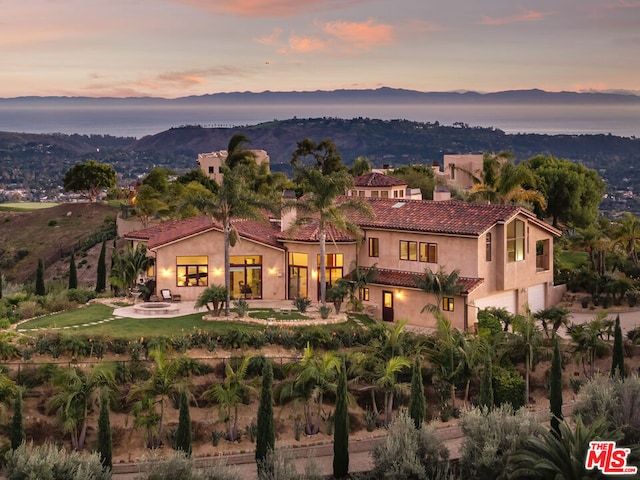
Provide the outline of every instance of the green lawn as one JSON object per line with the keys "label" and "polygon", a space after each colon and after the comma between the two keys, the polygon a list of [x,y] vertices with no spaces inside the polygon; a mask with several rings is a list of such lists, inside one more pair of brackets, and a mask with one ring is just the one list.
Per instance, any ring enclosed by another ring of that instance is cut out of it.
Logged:
{"label": "green lawn", "polygon": [[59,203],[52,203],[30,202],[15,202],[11,203],[0,203],[0,211],[13,211],[24,212],[49,208],[59,205]]}
{"label": "green lawn", "polygon": [[89,306],[45,316],[30,320],[20,325],[17,330],[33,329],[36,328],[60,328],[68,326],[81,325],[93,322],[101,321],[112,317],[113,308],[102,304],[96,303]]}
{"label": "green lawn", "polygon": [[561,250],[558,255],[560,263],[570,269],[575,269],[581,266],[589,264],[589,254],[583,251],[579,251]]}

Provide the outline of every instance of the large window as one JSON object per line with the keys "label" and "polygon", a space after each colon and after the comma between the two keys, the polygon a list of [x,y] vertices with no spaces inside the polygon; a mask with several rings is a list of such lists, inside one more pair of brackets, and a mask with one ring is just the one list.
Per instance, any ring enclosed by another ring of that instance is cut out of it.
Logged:
{"label": "large window", "polygon": [[186,286],[208,286],[208,256],[179,256],[176,258],[177,286],[181,287]]}
{"label": "large window", "polygon": [[420,242],[420,261],[423,262],[433,263],[437,263],[437,243],[424,243]]}
{"label": "large window", "polygon": [[404,260],[417,261],[417,242],[413,241],[408,241],[400,240],[399,245],[399,256],[400,260]]}
{"label": "large window", "polygon": [[443,299],[443,303],[442,307],[443,311],[454,311],[454,298],[452,297],[444,297]]}
{"label": "large window", "polygon": [[[337,281],[343,277],[343,254],[326,254],[325,259],[326,259],[325,263],[326,267],[325,271],[326,281],[326,288],[328,289],[334,285]],[[320,264],[321,256],[317,254],[318,276],[317,274],[318,286],[318,300],[320,297]]]}
{"label": "large window", "polygon": [[507,262],[523,261],[525,257],[525,225],[523,221],[516,219],[507,225]]}
{"label": "large window", "polygon": [[236,298],[244,297],[245,298],[262,298],[262,256],[258,255],[251,255],[249,256],[230,256],[231,291],[232,295]]}
{"label": "large window", "polygon": [[369,257],[379,257],[379,239],[374,237],[368,239],[369,241]]}
{"label": "large window", "polygon": [[308,255],[305,253],[299,253],[291,252],[288,254],[289,272],[289,286],[288,299],[294,299],[298,297],[308,297]]}
{"label": "large window", "polygon": [[549,252],[549,247],[550,243],[549,240],[538,240],[536,243],[536,267],[537,271],[545,271],[550,269]]}

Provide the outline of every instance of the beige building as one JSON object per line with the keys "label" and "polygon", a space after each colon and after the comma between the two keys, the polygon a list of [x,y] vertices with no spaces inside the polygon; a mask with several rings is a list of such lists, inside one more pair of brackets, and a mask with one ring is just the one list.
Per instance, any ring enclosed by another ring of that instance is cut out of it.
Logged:
{"label": "beige building", "polygon": [[[364,197],[371,207],[374,217],[354,216],[364,233],[364,240],[359,247],[351,235],[333,230],[329,231],[327,244],[326,275],[328,288],[354,271],[356,263],[362,269],[376,268],[376,276],[362,291],[364,307],[373,315],[390,322],[406,319],[413,325],[434,329],[436,323],[432,313],[422,312],[424,305],[437,303],[436,297],[419,289],[416,277],[423,276],[426,269],[450,273],[457,269],[462,292],[457,295],[442,297],[439,307],[458,329],[473,328],[479,310],[490,306],[504,308],[513,313],[523,312],[527,307],[535,312],[558,302],[564,290],[553,285],[553,239],[561,233],[528,211],[517,206],[464,203],[457,201],[435,201]],[[290,213],[287,217],[269,224],[250,221],[235,221],[240,239],[231,251],[231,286],[234,297],[282,300],[305,296],[315,301],[319,299],[319,246],[317,225],[311,224],[291,234],[286,230],[296,212]],[[155,273],[158,291],[166,287],[183,299],[194,300],[209,285],[224,284],[222,230],[205,215],[160,225],[124,235],[129,240],[145,243],[155,259]]]}
{"label": "beige building", "polygon": [[[198,154],[197,162],[201,170],[210,178],[214,180],[219,184],[222,183],[223,175],[221,171],[221,166],[226,160],[228,153],[226,150],[220,150],[209,153],[204,153]],[[264,163],[268,164],[270,160],[266,150],[249,150],[253,154],[257,164],[260,165]]]}
{"label": "beige building", "polygon": [[419,188],[409,188],[407,183],[395,177],[379,172],[372,172],[354,178],[354,187],[346,194],[349,196],[354,196],[366,198],[385,198],[406,199],[421,200],[423,196]]}
{"label": "beige building", "polygon": [[433,167],[435,179],[441,179],[446,185],[454,185],[462,189],[470,189],[474,186],[473,176],[478,176],[482,172],[483,164],[483,155],[479,154],[464,154],[460,155],[443,155],[443,166],[441,170],[439,164]]}

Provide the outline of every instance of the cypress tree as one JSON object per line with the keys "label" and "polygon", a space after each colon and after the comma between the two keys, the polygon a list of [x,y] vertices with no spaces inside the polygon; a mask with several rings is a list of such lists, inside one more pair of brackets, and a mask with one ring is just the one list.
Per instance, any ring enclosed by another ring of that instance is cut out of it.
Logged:
{"label": "cypress tree", "polygon": [[493,379],[491,355],[489,348],[486,348],[485,354],[480,389],[480,398],[479,402],[481,406],[487,407],[490,409],[494,407],[494,396],[492,379]]}
{"label": "cypress tree", "polygon": [[562,409],[563,400],[562,395],[562,375],[561,358],[558,338],[556,337],[552,359],[550,377],[550,408],[551,418],[550,423],[552,431],[559,436],[560,434],[560,422],[563,420]]}
{"label": "cypress tree", "polygon": [[259,477],[261,471],[265,469],[272,473],[273,465],[267,465],[270,452],[273,453],[275,446],[275,435],[273,405],[273,368],[270,360],[265,359],[262,378],[262,387],[259,407],[257,421],[257,432],[255,456]]}
{"label": "cypress tree", "polygon": [[424,393],[422,374],[420,360],[418,356],[416,356],[412,370],[412,377],[408,411],[410,417],[414,422],[416,429],[420,429],[426,417],[426,399]]}
{"label": "cypress tree", "polygon": [[39,258],[36,276],[35,291],[36,295],[42,296],[46,296],[46,291],[44,278],[45,270],[44,260]]}
{"label": "cypress tree", "polygon": [[347,478],[349,469],[349,453],[348,449],[349,439],[348,391],[347,388],[347,376],[345,363],[343,358],[341,365],[338,380],[336,395],[336,404],[334,418],[334,448],[333,471],[333,477],[337,479]]}
{"label": "cypress tree", "polygon": [[181,391],[179,414],[179,421],[176,433],[176,449],[185,453],[189,457],[192,455],[192,428],[189,409],[189,405],[186,388]]}
{"label": "cypress tree", "polygon": [[614,340],[612,356],[611,377],[616,378],[625,379],[625,372],[624,357],[623,342],[622,331],[620,325],[620,319],[618,314],[615,321]]}
{"label": "cypress tree", "polygon": [[68,289],[77,289],[78,285],[78,279],[74,253],[72,252],[70,256],[69,269]]}
{"label": "cypress tree", "polygon": [[12,450],[16,449],[25,441],[26,437],[23,419],[23,402],[21,393],[19,389],[15,394],[14,411],[11,424],[9,428],[9,434]]}
{"label": "cypress tree", "polygon": [[110,424],[110,418],[109,413],[108,400],[106,395],[102,395],[100,411],[98,421],[98,440],[97,451],[100,455],[102,467],[111,470],[112,468],[112,434]]}
{"label": "cypress tree", "polygon": [[99,293],[103,293],[106,289],[106,239],[102,244],[97,266],[97,276],[95,292]]}

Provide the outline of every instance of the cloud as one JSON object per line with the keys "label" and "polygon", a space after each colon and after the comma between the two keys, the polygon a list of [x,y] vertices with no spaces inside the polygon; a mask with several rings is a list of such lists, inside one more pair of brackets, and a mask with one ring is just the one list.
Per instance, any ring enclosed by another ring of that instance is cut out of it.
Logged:
{"label": "cloud", "polygon": [[631,9],[640,8],[640,2],[636,1],[624,0],[617,0],[619,1],[613,3],[609,3],[605,5],[605,8],[612,9]]}
{"label": "cloud", "polygon": [[274,17],[278,18],[299,16],[305,13],[343,9],[355,4],[363,3],[369,0],[172,0],[175,2],[195,8],[245,17]]}
{"label": "cloud", "polygon": [[255,40],[262,45],[271,46],[280,46],[282,43],[281,37],[284,29],[279,28],[275,28],[270,34],[260,37]]}
{"label": "cloud", "polygon": [[289,38],[288,45],[289,49],[281,49],[280,53],[289,53],[293,52],[300,53],[307,53],[325,51],[328,49],[328,43],[321,39],[308,36],[300,36],[293,34]]}
{"label": "cloud", "polygon": [[537,11],[525,11],[519,14],[506,17],[491,17],[484,15],[479,23],[485,25],[497,26],[515,23],[538,21],[542,20],[550,14]]}
{"label": "cloud", "polygon": [[326,34],[338,40],[342,45],[359,50],[366,50],[378,46],[388,45],[393,43],[395,38],[395,28],[387,24],[379,24],[373,19],[369,19],[364,22],[353,22],[337,21],[325,23],[322,28]]}

